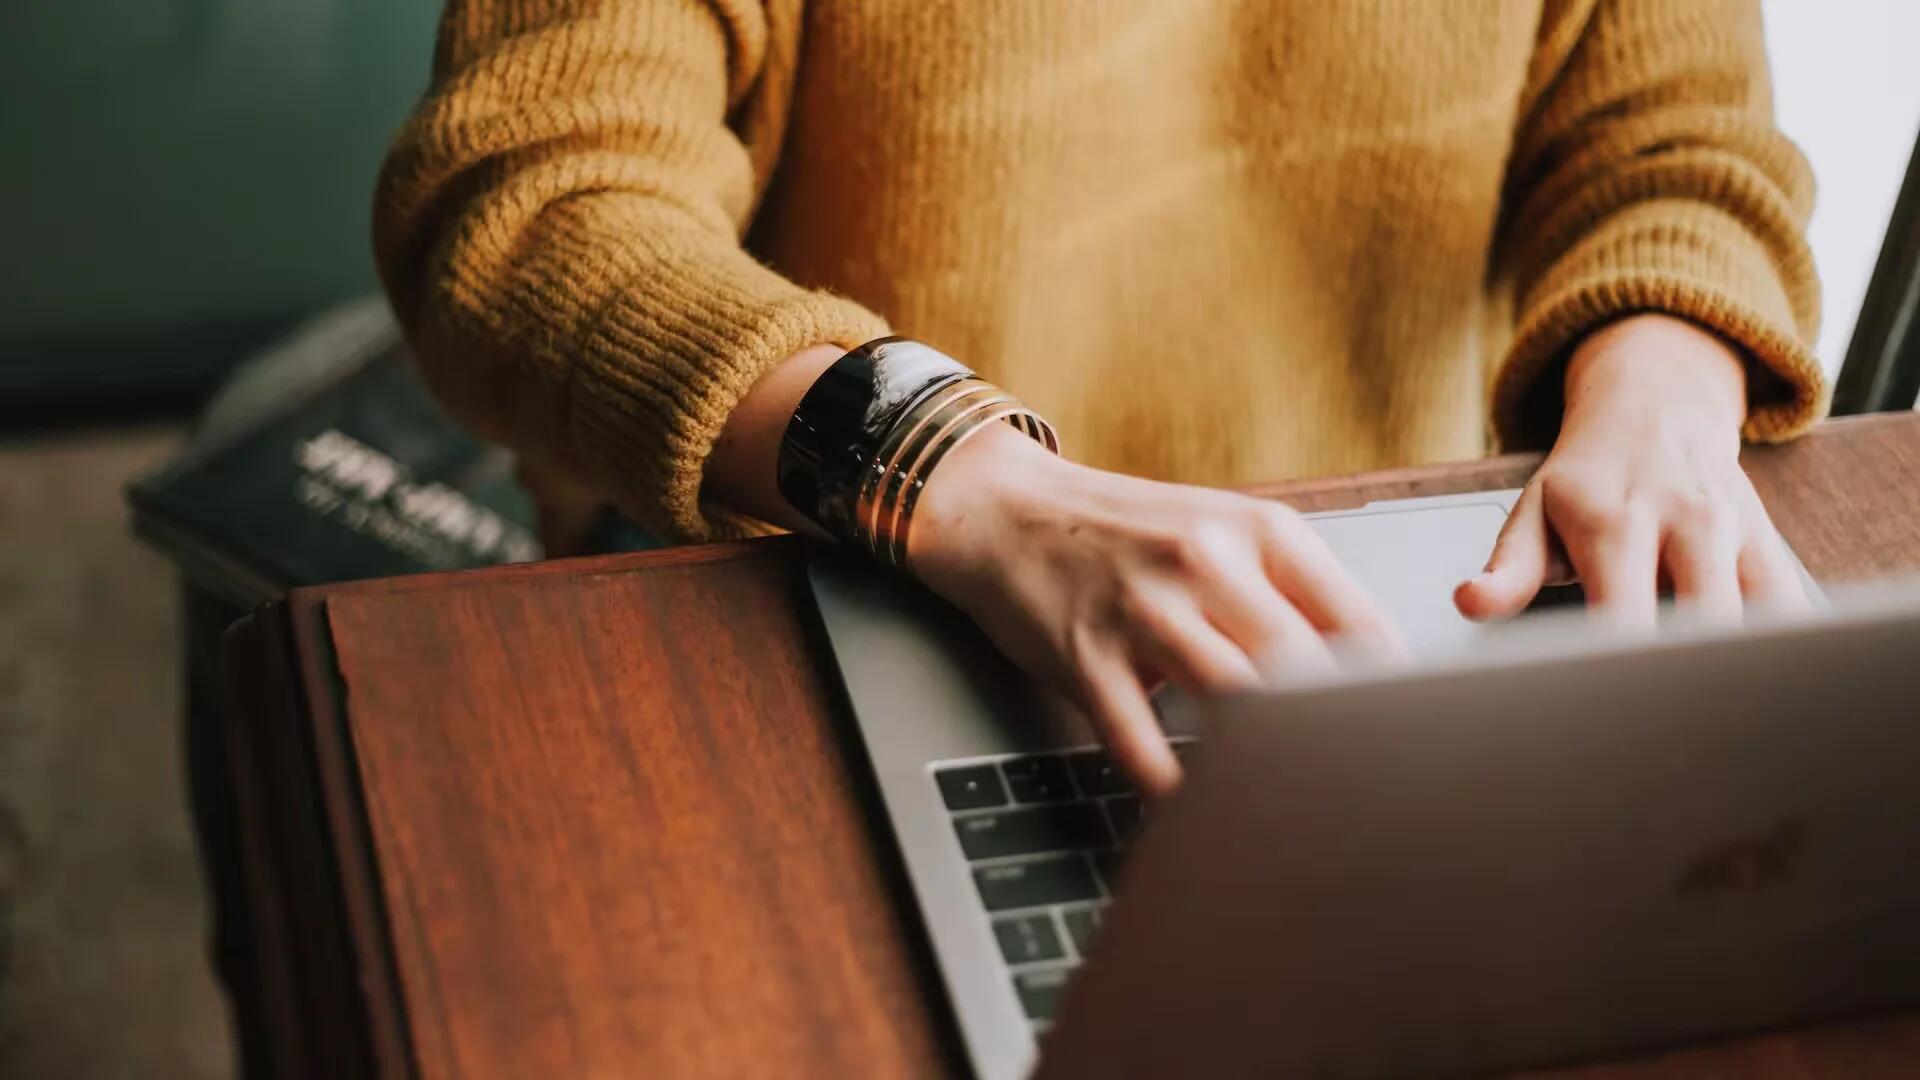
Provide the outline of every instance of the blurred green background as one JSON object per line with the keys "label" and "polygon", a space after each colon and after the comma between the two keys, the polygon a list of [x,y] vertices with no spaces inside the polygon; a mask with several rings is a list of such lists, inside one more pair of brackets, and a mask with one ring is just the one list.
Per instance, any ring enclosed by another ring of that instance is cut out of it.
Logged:
{"label": "blurred green background", "polygon": [[0,243],[0,410],[189,401],[205,394],[221,371],[305,312],[375,287],[367,220],[373,177],[388,139],[426,83],[438,0],[5,0],[0,20],[0,206],[7,207]]}

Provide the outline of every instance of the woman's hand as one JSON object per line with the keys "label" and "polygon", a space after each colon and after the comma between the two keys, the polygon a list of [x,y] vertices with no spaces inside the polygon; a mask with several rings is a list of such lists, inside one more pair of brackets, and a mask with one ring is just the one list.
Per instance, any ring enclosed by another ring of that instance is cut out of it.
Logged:
{"label": "woman's hand", "polygon": [[921,580],[969,614],[1005,654],[1030,672],[1053,682],[1083,707],[1119,765],[1150,793],[1167,792],[1179,781],[1179,767],[1159,728],[1147,694],[1156,675],[1200,695],[1252,687],[1265,675],[1329,664],[1327,638],[1338,636],[1375,649],[1398,650],[1397,632],[1301,516],[1278,504],[1215,490],[1153,482],[1080,466],[1055,457],[1008,426],[995,425],[952,452],[929,481],[910,534],[909,565]]}
{"label": "woman's hand", "polygon": [[1578,577],[1590,604],[1629,626],[1652,626],[1661,584],[1669,584],[1677,601],[1716,619],[1738,621],[1746,604],[1803,608],[1807,602],[1795,566],[1738,460],[1747,393],[1742,360],[1714,335],[1666,315],[1645,315],[1622,320],[1592,335],[1576,349],[1566,375],[1566,407],[1557,443],[1516,504],[1485,571],[1461,585],[1454,598],[1462,613],[1481,619],[1508,617],[1523,610],[1543,585]]}

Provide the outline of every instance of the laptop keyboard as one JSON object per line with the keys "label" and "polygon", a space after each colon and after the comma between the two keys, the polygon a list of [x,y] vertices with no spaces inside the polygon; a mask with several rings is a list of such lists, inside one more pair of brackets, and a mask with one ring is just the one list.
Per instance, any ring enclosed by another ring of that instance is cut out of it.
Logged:
{"label": "laptop keyboard", "polygon": [[[932,772],[1017,996],[1038,1032],[1050,1024],[1071,973],[1085,960],[1112,892],[1121,857],[1143,822],[1143,802],[1102,749],[941,764]],[[1174,739],[1175,751],[1185,757],[1193,745],[1191,739]]]}

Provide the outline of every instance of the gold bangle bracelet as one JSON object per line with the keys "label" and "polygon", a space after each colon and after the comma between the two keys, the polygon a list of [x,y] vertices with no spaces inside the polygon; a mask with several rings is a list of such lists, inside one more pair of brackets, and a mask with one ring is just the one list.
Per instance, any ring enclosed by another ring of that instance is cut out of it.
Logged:
{"label": "gold bangle bracelet", "polygon": [[925,489],[925,483],[941,460],[970,438],[994,422],[1004,420],[1012,423],[1016,430],[1024,430],[1021,418],[1038,419],[1036,415],[1012,397],[969,414],[957,421],[950,433],[928,448],[922,463],[916,466],[894,510],[889,530],[889,561],[905,569],[914,508]]}
{"label": "gold bangle bracelet", "polygon": [[1011,418],[1021,407],[1010,395],[998,391],[959,403],[938,419],[939,426],[917,445],[897,474],[901,482],[895,494],[882,508],[885,513],[874,522],[873,531],[876,541],[886,547],[888,560],[898,566],[904,555],[904,549],[894,552],[898,537],[906,526],[902,518],[902,509],[909,500],[917,502],[919,492],[934,463],[944,456],[946,444],[969,433],[975,428],[994,419]]}
{"label": "gold bangle bracelet", "polygon": [[1057,454],[1059,439],[1049,424],[1007,391],[970,375],[937,385],[913,402],[894,420],[876,448],[856,486],[849,521],[853,538],[866,548],[871,557],[902,568],[905,564],[913,511],[934,467],[955,447],[992,422],[1004,420]]}
{"label": "gold bangle bracelet", "polygon": [[856,517],[871,555],[897,566],[905,566],[913,512],[935,465],[963,441],[994,421],[1004,420],[1057,454],[1059,445],[1056,433],[1046,421],[1005,391],[986,383],[985,388],[956,386],[938,398],[929,398],[913,417],[903,417],[893,438],[888,439],[883,460],[891,465],[864,485]]}
{"label": "gold bangle bracelet", "polygon": [[907,465],[894,472],[886,500],[876,500],[867,523],[876,555],[897,566],[902,561],[896,549],[896,537],[904,526],[900,510],[910,498],[916,500],[931,461],[936,460],[943,443],[975,425],[978,417],[990,412],[1007,416],[1019,406],[1002,392],[975,397],[956,403],[936,418],[938,426],[914,446]]}
{"label": "gold bangle bracelet", "polygon": [[879,557],[883,544],[878,538],[882,516],[888,508],[897,504],[899,494],[912,474],[901,465],[921,458],[927,445],[943,431],[953,416],[964,409],[988,402],[1009,399],[1003,390],[979,380],[969,379],[941,389],[903,417],[888,437],[875,459],[877,468],[868,476],[857,505],[856,518],[874,555]]}
{"label": "gold bangle bracelet", "polygon": [[776,462],[776,486],[789,505],[837,539],[896,565],[904,565],[912,514],[930,473],[951,449],[985,424],[1002,419],[1057,454],[1059,441],[1049,425],[1007,392],[979,379],[964,365],[923,343],[888,336],[851,349],[817,378],[788,420]]}

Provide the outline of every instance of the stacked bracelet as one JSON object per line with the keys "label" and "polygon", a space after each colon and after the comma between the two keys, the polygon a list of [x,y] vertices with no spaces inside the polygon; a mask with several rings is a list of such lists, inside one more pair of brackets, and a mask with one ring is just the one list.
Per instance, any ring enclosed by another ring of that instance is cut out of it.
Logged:
{"label": "stacked bracelet", "polygon": [[792,506],[834,536],[892,565],[904,567],[914,509],[932,471],[947,454],[993,421],[1006,421],[1057,454],[1059,441],[1050,425],[1008,392],[975,377],[968,368],[921,343],[887,337],[861,346],[838,360],[806,394],[786,430],[779,457],[778,487]]}

